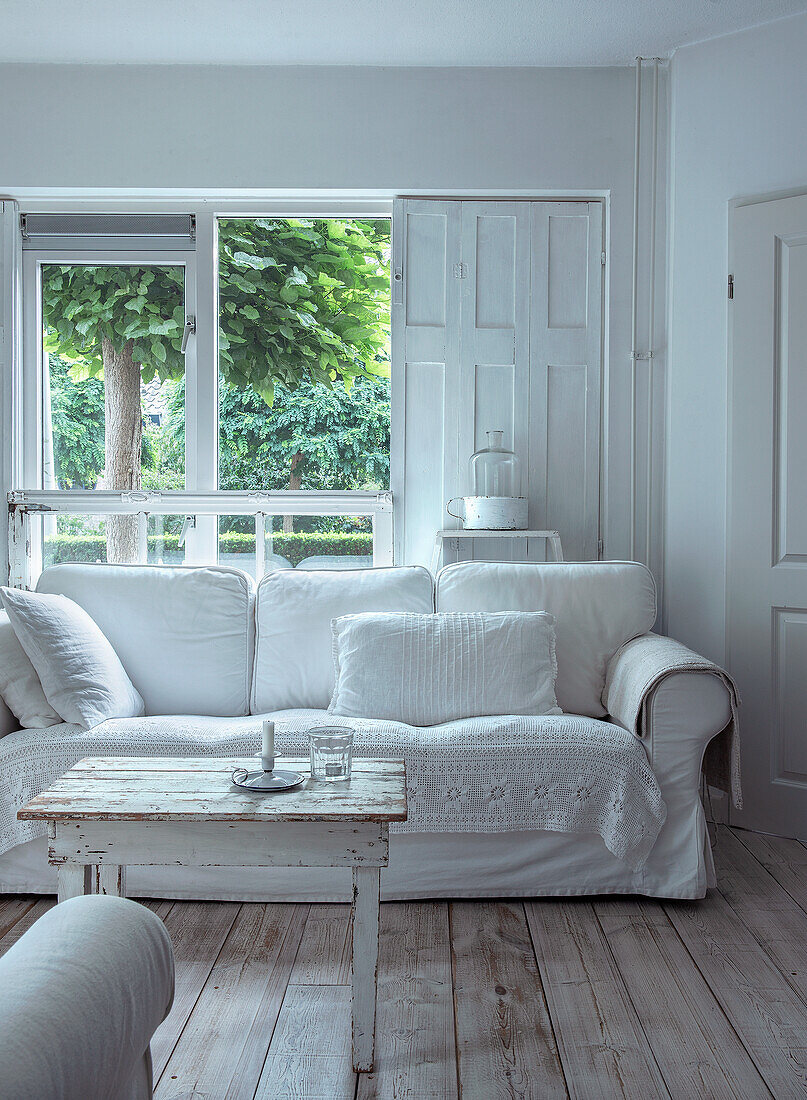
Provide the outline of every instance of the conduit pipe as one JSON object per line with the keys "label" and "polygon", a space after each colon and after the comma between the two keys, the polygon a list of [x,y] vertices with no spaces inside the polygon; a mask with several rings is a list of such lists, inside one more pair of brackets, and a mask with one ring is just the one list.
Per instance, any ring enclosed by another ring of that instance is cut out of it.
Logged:
{"label": "conduit pipe", "polygon": [[636,57],[634,168],[632,279],[630,390],[630,414],[631,418],[630,439],[630,536],[631,560],[636,558],[636,444],[637,440],[636,423],[636,365],[638,338],[638,259],[639,237],[639,198],[641,131],[642,57]]}
{"label": "conduit pipe", "polygon": [[[636,558],[637,466],[637,360],[647,361],[649,365],[647,380],[646,473],[645,556],[649,565],[652,524],[652,492],[653,418],[653,362],[655,346],[655,299],[659,97],[659,71],[660,59],[636,57],[633,224],[630,391],[630,535],[631,557]],[[648,60],[653,63],[653,93],[651,123],[650,229],[648,255],[649,268],[648,289],[648,350],[642,354],[639,349],[639,287],[642,101],[643,62]]]}

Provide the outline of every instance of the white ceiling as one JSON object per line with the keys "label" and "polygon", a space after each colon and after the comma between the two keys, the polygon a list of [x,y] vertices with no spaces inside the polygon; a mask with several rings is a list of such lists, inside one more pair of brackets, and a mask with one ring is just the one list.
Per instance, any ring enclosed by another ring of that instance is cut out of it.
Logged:
{"label": "white ceiling", "polygon": [[115,63],[164,63],[488,66],[597,66],[630,64],[636,55],[667,56],[677,47],[807,10],[806,0],[393,0],[0,0],[0,61]]}

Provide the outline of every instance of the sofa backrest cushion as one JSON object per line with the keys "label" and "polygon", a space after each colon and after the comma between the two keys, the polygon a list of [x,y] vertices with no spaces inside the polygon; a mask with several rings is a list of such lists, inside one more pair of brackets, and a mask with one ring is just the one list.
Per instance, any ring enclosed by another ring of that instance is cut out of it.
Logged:
{"label": "sofa backrest cushion", "polygon": [[433,578],[427,569],[418,566],[348,570],[280,570],[267,574],[258,584],[256,600],[256,642],[251,706],[253,714],[295,708],[327,708],[334,688],[331,620],[349,614],[389,611],[423,613],[433,613]]}
{"label": "sofa backrest cushion", "polygon": [[249,692],[253,651],[253,581],[242,571],[220,567],[140,566],[97,564],[65,564],[47,568],[40,576],[36,591],[65,594],[86,610],[112,644],[135,687],[143,698],[147,714],[193,714],[237,716],[249,713]]}
{"label": "sofa backrest cushion", "polygon": [[557,701],[564,712],[598,718],[607,714],[601,699],[608,660],[624,643],[652,629],[656,616],[656,588],[651,572],[642,564],[627,562],[558,563],[513,563],[465,562],[446,566],[438,575],[436,587],[436,611],[441,612],[468,611],[548,611],[556,617]]}

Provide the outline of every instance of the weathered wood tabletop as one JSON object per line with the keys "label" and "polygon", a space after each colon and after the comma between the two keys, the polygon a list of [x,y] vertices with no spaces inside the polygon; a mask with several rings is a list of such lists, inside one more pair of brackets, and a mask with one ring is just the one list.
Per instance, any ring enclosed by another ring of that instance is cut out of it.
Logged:
{"label": "weathered wood tabletop", "polygon": [[[235,768],[257,769],[256,757],[220,758],[108,757],[82,759],[17,814],[20,819],[42,820],[175,821],[404,821],[407,815],[404,761],[400,760],[354,760],[351,780],[344,782],[305,781],[297,788],[274,794],[247,791],[231,784],[230,777]],[[309,760],[278,758],[279,768],[307,772]]]}

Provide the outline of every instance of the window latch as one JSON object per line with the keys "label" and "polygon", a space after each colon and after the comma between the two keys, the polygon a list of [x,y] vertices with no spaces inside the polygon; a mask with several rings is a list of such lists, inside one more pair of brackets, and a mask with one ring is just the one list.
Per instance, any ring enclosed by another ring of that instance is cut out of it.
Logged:
{"label": "window latch", "polygon": [[185,544],[187,534],[189,530],[196,527],[196,515],[186,515],[183,522],[178,541],[178,546],[182,548]]}
{"label": "window latch", "polygon": [[195,335],[196,331],[196,319],[193,315],[187,317],[183,331],[181,346],[181,352],[183,355],[186,351],[188,342],[190,335]]}

